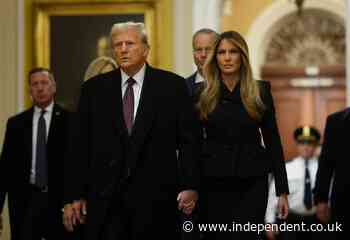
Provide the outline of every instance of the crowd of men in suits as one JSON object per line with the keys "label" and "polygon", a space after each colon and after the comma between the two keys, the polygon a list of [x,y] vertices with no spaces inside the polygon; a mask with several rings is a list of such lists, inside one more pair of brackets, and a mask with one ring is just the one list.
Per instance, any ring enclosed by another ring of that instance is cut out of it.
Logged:
{"label": "crowd of men in suits", "polygon": [[[202,70],[218,34],[210,29],[200,29],[193,37],[193,56],[198,70],[186,80],[173,73],[152,67],[146,61],[150,48],[143,24],[128,22],[113,25],[111,32],[111,42],[118,69],[94,77],[83,84],[77,111],[73,114],[59,106],[55,101],[56,83],[52,72],[45,68],[33,68],[28,75],[29,91],[34,104],[31,108],[10,118],[7,123],[0,161],[0,209],[2,213],[6,194],[8,202],[12,240],[67,239],[105,240],[120,239],[199,239],[200,233],[180,234],[179,211],[183,221],[197,221],[196,206],[200,181],[199,163],[201,130],[196,115],[191,96],[202,87],[205,81]],[[309,211],[323,223],[339,221],[346,227],[348,219],[349,198],[346,190],[350,183],[348,179],[347,144],[346,138],[350,132],[350,110],[346,109],[328,116],[320,160],[309,160],[311,185],[314,189],[310,194],[307,204],[302,206],[302,214]],[[297,143],[318,144],[321,138],[314,128],[303,127],[295,136]],[[304,163],[295,159],[287,168],[298,173]],[[336,239],[345,239],[343,231]],[[0,218],[0,232],[2,224]]]}

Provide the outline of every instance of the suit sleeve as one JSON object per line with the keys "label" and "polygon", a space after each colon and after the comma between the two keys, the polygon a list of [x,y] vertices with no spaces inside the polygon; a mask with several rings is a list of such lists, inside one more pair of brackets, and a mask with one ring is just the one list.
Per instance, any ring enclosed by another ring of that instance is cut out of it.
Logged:
{"label": "suit sleeve", "polygon": [[186,79],[186,83],[188,91],[190,96],[193,96],[193,90],[192,81],[192,77],[190,77]]}
{"label": "suit sleeve", "polygon": [[10,119],[7,123],[5,135],[2,152],[0,158],[0,213],[1,213],[3,209],[6,196],[8,189],[9,176],[10,168],[10,157],[13,156],[13,148],[15,143],[13,139],[14,137],[15,132],[14,132],[12,127],[11,120]]}
{"label": "suit sleeve", "polygon": [[71,114],[69,132],[70,130],[66,155],[65,157],[64,170],[65,174],[64,183],[64,203],[69,203],[75,200],[86,199],[86,189],[88,181],[89,161],[89,135],[90,130],[89,108],[89,99],[86,86],[83,86],[80,96],[78,107],[76,112]]}
{"label": "suit sleeve", "polygon": [[319,159],[319,165],[316,177],[316,181],[314,193],[315,203],[322,202],[328,202],[328,199],[331,181],[334,171],[335,165],[335,161],[334,156],[337,156],[337,153],[335,151],[335,145],[337,142],[335,135],[336,130],[335,129],[335,123],[331,116],[327,117],[326,125],[324,135],[324,139],[321,152]]}
{"label": "suit sleeve", "polygon": [[275,114],[275,110],[273,100],[271,93],[270,85],[268,82],[264,82],[261,89],[262,95],[262,99],[264,103],[266,108],[263,117],[261,125],[261,129],[263,137],[267,152],[267,156],[271,159],[272,163],[272,169],[275,181],[276,196],[278,196],[283,193],[289,193],[287,177],[285,164],[283,151],[280,137],[277,125]]}
{"label": "suit sleeve", "polygon": [[188,89],[184,80],[185,79],[180,78],[175,80],[177,83],[177,126],[177,147],[179,150],[178,160],[179,164],[179,169],[180,191],[188,189],[198,189],[199,185],[199,166],[200,132],[200,124],[195,112],[194,106],[192,101],[188,93]]}

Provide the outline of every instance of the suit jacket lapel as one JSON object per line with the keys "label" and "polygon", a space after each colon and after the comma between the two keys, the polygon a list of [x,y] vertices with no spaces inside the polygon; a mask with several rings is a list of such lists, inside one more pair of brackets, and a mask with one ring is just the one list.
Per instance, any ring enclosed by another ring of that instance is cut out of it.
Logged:
{"label": "suit jacket lapel", "polygon": [[195,84],[195,82],[197,71],[195,72],[189,77],[192,88]]}
{"label": "suit jacket lapel", "polygon": [[120,69],[117,69],[114,73],[114,74],[110,80],[108,90],[110,91],[108,95],[107,101],[106,105],[110,105],[111,113],[112,124],[115,128],[117,136],[118,135],[127,135],[126,125],[125,124],[123,114],[122,92],[121,85],[121,74]]}
{"label": "suit jacket lapel", "polygon": [[[153,98],[153,94],[155,90],[155,79],[151,78],[155,76],[152,73],[152,68],[147,65],[145,75],[138,107],[137,112],[134,123],[132,133],[130,139],[133,141],[133,145],[139,146],[143,142],[146,135],[151,126],[153,118],[154,103]],[[110,92],[109,96],[108,101],[111,106],[112,117],[112,121],[116,127],[118,132],[122,131],[122,135],[128,136],[124,119],[123,114],[122,92],[121,87],[121,74],[120,69],[115,71],[115,75],[110,82],[111,86],[108,88]]]}
{"label": "suit jacket lapel", "polygon": [[189,77],[188,78],[186,81],[186,83],[189,89],[190,95],[193,95],[194,88],[195,86],[195,79],[197,72],[194,73]]}
{"label": "suit jacket lapel", "polygon": [[56,125],[59,124],[59,120],[61,115],[61,110],[60,108],[56,103],[53,108],[52,116],[51,117],[50,128],[48,130],[47,146],[53,141],[54,137],[56,134],[55,132],[57,128]]}
{"label": "suit jacket lapel", "polygon": [[140,100],[136,116],[133,127],[131,138],[133,142],[139,150],[145,138],[152,125],[154,114],[155,107],[154,94],[156,91],[156,79],[152,71],[151,67],[147,65],[143,84],[141,94]]}
{"label": "suit jacket lapel", "polygon": [[32,158],[33,138],[33,119],[34,109],[33,107],[29,109],[25,115],[24,120],[24,140],[25,148],[24,150],[26,153],[28,161],[25,162],[26,167],[24,168],[27,169],[26,173],[29,180],[29,174],[30,176]]}

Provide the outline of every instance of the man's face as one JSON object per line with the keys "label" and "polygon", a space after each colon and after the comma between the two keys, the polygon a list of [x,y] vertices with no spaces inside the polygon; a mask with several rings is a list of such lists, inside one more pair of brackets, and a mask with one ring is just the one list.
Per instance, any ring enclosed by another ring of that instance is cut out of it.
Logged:
{"label": "man's face", "polygon": [[299,153],[299,155],[303,157],[305,159],[309,159],[313,157],[315,153],[317,145],[310,143],[298,143],[297,145],[297,149]]}
{"label": "man's face", "polygon": [[37,72],[30,75],[29,84],[30,92],[34,105],[39,106],[37,107],[43,108],[47,107],[53,100],[56,92],[56,86],[55,81],[50,79],[49,74],[48,72],[44,71],[40,72]]}
{"label": "man's face", "polygon": [[194,42],[194,46],[193,53],[194,61],[197,67],[199,72],[202,73],[202,70],[206,59],[212,50],[212,49],[214,42],[214,34],[202,33],[200,33],[195,37]]}
{"label": "man's face", "polygon": [[112,38],[112,46],[115,56],[117,63],[121,68],[124,71],[129,75],[132,76],[137,73],[146,61],[149,49],[147,45],[142,42],[141,38],[141,34],[131,27],[124,30],[120,30],[114,33],[114,35]]}

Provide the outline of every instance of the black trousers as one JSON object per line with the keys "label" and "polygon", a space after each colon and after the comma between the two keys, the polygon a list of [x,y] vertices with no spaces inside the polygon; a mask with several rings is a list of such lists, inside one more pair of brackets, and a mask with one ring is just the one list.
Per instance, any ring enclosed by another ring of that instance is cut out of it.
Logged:
{"label": "black trousers", "polygon": [[[18,236],[15,240],[43,240],[41,239],[50,240],[81,240],[81,234],[80,229],[72,233],[67,232],[64,227],[63,222],[61,209],[59,204],[57,204],[57,199],[53,199],[49,199],[49,194],[47,191],[43,191],[34,186],[29,185],[28,190],[28,201],[24,213],[23,218],[20,224]],[[50,204],[50,200],[52,200],[54,204]]]}
{"label": "black trousers", "polygon": [[350,239],[350,216],[349,211],[350,213],[350,208],[349,204],[350,202],[350,198],[349,196],[341,195],[342,196],[338,196],[335,202],[332,202],[332,207],[331,212],[332,214],[331,223],[335,225],[338,224],[341,228],[342,231],[333,232],[332,235],[332,240],[334,239],[339,240],[346,239]]}
{"label": "black trousers", "polygon": [[43,192],[39,189],[32,186],[28,192],[29,192],[28,200],[28,204],[24,213],[24,217],[22,222],[20,225],[19,240],[40,240],[43,238],[48,240],[49,230],[51,226],[49,226],[49,211],[48,202],[49,204],[48,196],[48,192]]}
{"label": "black trousers", "polygon": [[135,199],[130,200],[127,193],[119,193],[113,199],[113,206],[108,211],[99,240],[129,240],[152,239],[180,240],[180,232],[176,196],[170,199],[154,199],[150,200],[147,195],[137,200],[139,204],[135,204]]}
{"label": "black trousers", "polygon": [[[296,226],[301,226],[302,222],[303,224],[304,222],[305,230],[310,229],[309,231],[304,231],[297,229],[296,230],[298,231],[284,231],[279,233],[278,240],[324,240],[328,239],[329,240],[333,239],[332,236],[333,235],[331,232],[321,231],[323,232],[311,231],[311,225],[314,224],[321,224],[315,215],[308,216],[304,216],[290,212],[289,213],[287,219],[284,221],[288,224],[296,224]],[[326,224],[322,226],[326,227]]]}
{"label": "black trousers", "polygon": [[200,194],[200,203],[199,207],[201,224],[227,224],[227,230],[206,231],[200,230],[200,234],[204,237],[205,240],[231,240],[233,239],[256,240],[261,238],[256,230],[247,228],[248,225],[260,224],[264,224],[264,218],[267,205],[268,193],[268,176],[245,178],[230,177],[226,178],[206,178],[203,182],[203,188]]}

